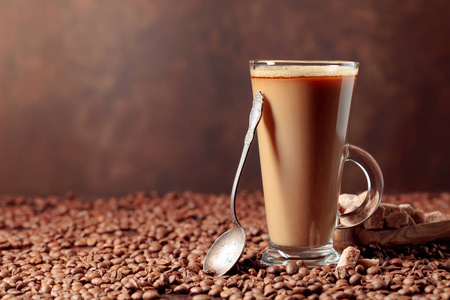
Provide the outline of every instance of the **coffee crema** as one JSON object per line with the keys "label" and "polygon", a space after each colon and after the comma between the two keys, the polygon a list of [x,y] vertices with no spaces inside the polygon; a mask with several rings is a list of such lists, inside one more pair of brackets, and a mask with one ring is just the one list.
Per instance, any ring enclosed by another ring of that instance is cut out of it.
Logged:
{"label": "coffee crema", "polygon": [[345,146],[347,142],[347,129],[350,116],[352,95],[357,75],[357,68],[333,65],[321,66],[270,66],[258,66],[251,70],[251,76],[253,92],[261,91],[265,98],[263,115],[257,130],[268,229],[271,241],[276,245],[288,247],[320,247],[330,243],[336,222],[337,203],[340,191]]}
{"label": "coffee crema", "polygon": [[359,70],[349,66],[335,65],[278,65],[275,67],[269,64],[267,65],[263,65],[259,66],[255,69],[251,69],[250,72],[252,78],[284,78],[307,77],[314,77],[323,76],[327,77],[334,76],[356,76]]}

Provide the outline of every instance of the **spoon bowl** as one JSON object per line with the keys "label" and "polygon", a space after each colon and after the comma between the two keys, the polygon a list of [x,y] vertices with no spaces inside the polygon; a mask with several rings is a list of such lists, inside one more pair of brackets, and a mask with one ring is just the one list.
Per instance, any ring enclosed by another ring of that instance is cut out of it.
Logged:
{"label": "spoon bowl", "polygon": [[204,265],[206,269],[213,269],[216,271],[215,276],[220,276],[228,272],[232,268],[242,255],[245,245],[246,235],[242,227],[238,224],[234,223],[233,227],[228,231],[222,234],[215,242],[212,246],[210,250],[205,258]]}

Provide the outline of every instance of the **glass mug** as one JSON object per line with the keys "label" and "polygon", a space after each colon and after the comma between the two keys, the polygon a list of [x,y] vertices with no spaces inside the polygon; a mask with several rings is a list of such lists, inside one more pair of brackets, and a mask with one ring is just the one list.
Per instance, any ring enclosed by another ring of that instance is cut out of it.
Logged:
{"label": "glass mug", "polygon": [[[383,190],[383,179],[381,171],[377,163],[366,151],[347,143],[347,133],[350,117],[352,98],[359,67],[358,62],[334,61],[250,61],[250,69],[253,94],[260,90],[264,97],[263,114],[257,130],[267,223],[270,241],[268,249],[262,256],[262,263],[268,265],[284,264],[288,261],[302,259],[310,267],[336,263],[340,257],[333,247],[333,234],[336,228],[345,228],[355,226],[365,221],[376,209],[381,201]],[[348,161],[356,163],[363,171],[367,178],[368,188],[365,198],[361,205],[350,213],[342,214],[338,213],[338,202],[344,163]]]}

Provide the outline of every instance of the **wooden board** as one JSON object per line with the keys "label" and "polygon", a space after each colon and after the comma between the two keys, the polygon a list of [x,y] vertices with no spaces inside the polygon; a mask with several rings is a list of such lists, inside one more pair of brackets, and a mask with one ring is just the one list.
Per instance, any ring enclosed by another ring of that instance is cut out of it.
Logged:
{"label": "wooden board", "polygon": [[334,244],[336,249],[343,249],[348,246],[377,244],[383,246],[412,245],[424,244],[426,243],[440,241],[450,241],[450,220],[449,220],[439,222],[420,224],[408,226],[393,230],[368,230],[358,227],[347,229],[336,229],[334,236]]}

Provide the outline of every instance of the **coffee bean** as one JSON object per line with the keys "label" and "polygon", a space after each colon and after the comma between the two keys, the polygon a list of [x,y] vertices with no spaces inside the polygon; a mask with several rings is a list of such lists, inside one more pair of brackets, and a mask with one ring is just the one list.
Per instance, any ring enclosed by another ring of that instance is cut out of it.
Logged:
{"label": "coffee bean", "polygon": [[209,286],[200,286],[202,290],[202,293],[207,294],[211,289],[211,287]]}
{"label": "coffee bean", "polygon": [[128,294],[121,293],[123,294],[119,294],[117,297],[118,300],[127,300],[131,298]]}
{"label": "coffee bean", "polygon": [[402,289],[402,285],[398,284],[393,284],[395,285],[390,285],[389,289],[393,291],[397,291],[401,289]]}
{"label": "coffee bean", "polygon": [[299,269],[297,262],[293,261],[289,261],[286,265],[286,273],[289,275],[293,275],[297,273]]}
{"label": "coffee bean", "polygon": [[222,287],[226,284],[227,281],[223,278],[219,278],[221,277],[214,279],[214,284]]}
{"label": "coffee bean", "polygon": [[220,292],[220,297],[224,299],[228,299],[233,293],[234,292],[230,289],[226,289],[228,290],[224,290]]}
{"label": "coffee bean", "polygon": [[302,278],[308,275],[309,274],[309,270],[305,267],[299,267],[299,269],[298,273],[301,277]]}
{"label": "coffee bean", "polygon": [[231,279],[225,283],[225,286],[229,288],[234,287],[238,286],[237,285],[237,280],[235,279]]}
{"label": "coffee bean", "polygon": [[316,283],[311,285],[310,285],[307,287],[310,293],[318,294],[322,293],[323,289],[322,285],[318,283]]}
{"label": "coffee bean", "polygon": [[144,300],[160,299],[161,298],[159,294],[155,291],[147,291],[143,293],[142,298]]}
{"label": "coffee bean", "polygon": [[281,268],[278,266],[270,266],[268,267],[267,267],[266,271],[268,272],[266,273],[273,274],[279,274],[281,272]]}
{"label": "coffee bean", "polygon": [[[260,278],[264,278],[266,274],[266,270],[265,269],[262,269],[258,270],[256,277]],[[252,267],[251,269],[253,269]]]}
{"label": "coffee bean", "polygon": [[74,275],[76,274],[83,273],[84,273],[84,269],[79,267],[75,267],[77,268],[73,268],[70,273]]}
{"label": "coffee bean", "polygon": [[424,288],[424,292],[428,294],[432,293],[435,288],[435,286],[433,285],[429,285]]}
{"label": "coffee bean", "polygon": [[212,279],[206,278],[207,279],[203,279],[200,283],[200,285],[205,286],[211,286],[215,283],[214,282]]}
{"label": "coffee bean", "polygon": [[208,293],[209,296],[213,297],[217,297],[221,294],[222,290],[223,289],[217,288],[211,288],[211,289]]}
{"label": "coffee bean", "polygon": [[195,286],[191,288],[190,287],[189,294],[194,295],[201,294],[203,292],[202,288],[198,286]]}
{"label": "coffee bean", "polygon": [[242,299],[242,293],[240,292],[235,292],[237,293],[233,293],[229,298],[231,300],[237,300]]}
{"label": "coffee bean", "polygon": [[42,284],[41,288],[41,292],[45,294],[46,293],[50,293],[51,289],[51,287],[49,285],[44,283],[45,284]]}
{"label": "coffee bean", "polygon": [[394,259],[390,259],[389,262],[392,265],[398,266],[402,266],[403,261],[399,258],[392,258]]}
{"label": "coffee bean", "polygon": [[450,298],[450,291],[445,291],[447,292],[442,293],[439,295],[441,299],[449,300]]}
{"label": "coffee bean", "polygon": [[279,289],[283,289],[287,288],[286,284],[282,281],[278,282],[276,282],[273,286],[274,289],[279,290]]}
{"label": "coffee bean", "polygon": [[[267,288],[269,289],[265,289],[263,295],[264,297],[268,297],[269,298],[276,295],[277,293],[277,291],[273,288]],[[222,293],[221,296],[222,298]]]}
{"label": "coffee bean", "polygon": [[291,290],[293,290],[293,294],[297,294],[304,295],[309,293],[309,291],[307,287],[303,287],[297,286],[299,287],[295,287]]}
{"label": "coffee bean", "polygon": [[348,286],[349,284],[347,280],[344,279],[340,279],[336,281],[336,286]]}
{"label": "coffee bean", "polygon": [[354,274],[350,277],[348,281],[350,285],[357,285],[361,282],[362,276],[361,274],[357,273]]}
{"label": "coffee bean", "polygon": [[372,275],[379,274],[381,272],[381,268],[377,266],[372,266],[374,267],[369,267],[366,271],[367,275]]}
{"label": "coffee bean", "polygon": [[143,292],[141,291],[137,291],[135,292],[131,295],[131,299],[136,300],[138,300],[142,298],[143,296]]}
{"label": "coffee bean", "polygon": [[139,285],[136,280],[137,279],[131,278],[129,280],[124,286],[126,289],[130,289],[135,290],[139,288]]}
{"label": "coffee bean", "polygon": [[212,269],[209,269],[205,271],[206,275],[210,276],[214,276],[216,273],[216,271]]}
{"label": "coffee bean", "polygon": [[277,276],[273,278],[273,281],[276,282],[281,282],[285,280],[285,277],[283,276]]}
{"label": "coffee bean", "polygon": [[403,281],[403,284],[406,285],[411,286],[415,284],[415,280],[413,278],[407,277],[409,278],[405,278]]}
{"label": "coffee bean", "polygon": [[308,298],[308,299],[317,300],[319,299],[319,296],[316,294],[311,294],[313,295],[309,295]]}
{"label": "coffee bean", "polygon": [[364,266],[360,265],[356,265],[355,267],[355,271],[360,274],[362,274],[366,271],[365,270]]}
{"label": "coffee bean", "polygon": [[412,294],[411,290],[408,288],[403,288],[401,289],[400,289],[396,292],[399,294],[404,296],[408,296]]}
{"label": "coffee bean", "polygon": [[373,287],[375,290],[386,289],[387,287],[387,286],[384,280],[380,279],[375,279],[371,282],[373,286]]}

